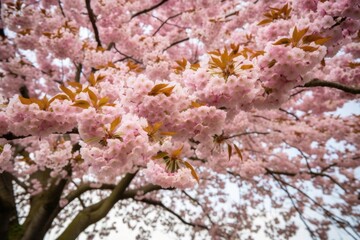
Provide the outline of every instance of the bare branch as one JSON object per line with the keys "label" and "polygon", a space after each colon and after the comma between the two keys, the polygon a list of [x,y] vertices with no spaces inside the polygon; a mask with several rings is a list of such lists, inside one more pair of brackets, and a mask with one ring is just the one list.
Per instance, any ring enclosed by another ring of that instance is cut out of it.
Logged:
{"label": "bare branch", "polygon": [[201,224],[196,224],[189,222],[184,219],[178,214],[171,209],[167,207],[160,201],[158,201],[150,199],[143,199],[139,200],[135,200],[138,201],[143,202],[151,205],[158,206],[162,208],[176,217],[183,223],[190,226],[194,227],[198,227],[200,228],[209,230],[210,229],[206,226]]}
{"label": "bare branch", "polygon": [[310,235],[312,239],[316,239],[315,233],[314,232],[307,223],[302,213],[298,207],[297,207],[293,197],[289,192],[286,186],[284,186],[281,182],[276,179],[278,178],[274,178],[279,184],[281,189],[286,193],[290,200],[293,206],[299,215],[299,216],[301,220],[304,224]]}
{"label": "bare branch", "polygon": [[[202,204],[196,199],[191,196],[185,191],[183,190],[182,192],[192,201],[196,203],[197,205],[201,207],[201,209],[205,212],[205,210]],[[214,224],[214,223],[209,214],[210,213],[205,213],[210,222],[212,223],[210,224]]]}
{"label": "bare branch", "polygon": [[270,168],[265,168],[267,174],[274,175],[272,174],[281,175],[291,176],[292,177],[297,175],[297,173],[285,172],[273,170],[268,169]]}
{"label": "bare branch", "polygon": [[[13,132],[9,132],[3,135],[0,135],[0,139],[3,138],[9,141],[13,140],[22,139],[33,136],[34,135],[21,136],[17,136],[12,133]],[[65,134],[78,134],[78,131],[75,127],[72,131],[64,133]],[[58,133],[61,134],[63,133]],[[54,134],[56,134],[55,132]]]}
{"label": "bare branch", "polygon": [[189,40],[189,37],[182,39],[172,43],[172,44],[163,50],[163,52],[167,51],[167,50],[176,45]]}
{"label": "bare branch", "polygon": [[116,48],[115,43],[113,46],[116,51],[117,52],[125,57],[126,58],[124,58],[120,60],[117,61],[122,61],[128,59],[130,59],[139,64],[143,64],[142,62],[136,59],[131,56],[125,54],[120,51]]}
{"label": "bare branch", "polygon": [[62,15],[64,16],[62,17],[66,17],[66,16],[63,9],[61,0],[58,0],[58,4]]}
{"label": "bare branch", "polygon": [[138,16],[153,10],[159,7],[163,4],[167,2],[169,0],[162,0],[162,1],[155,5],[151,7],[138,12],[132,15],[131,18],[132,19]]}
{"label": "bare branch", "polygon": [[100,40],[99,33],[98,29],[96,25],[96,17],[91,7],[91,0],[85,0],[86,6],[86,7],[91,24],[94,32],[95,38],[96,41],[98,46],[101,47],[102,45]]}
{"label": "bare branch", "polygon": [[[358,234],[356,228],[349,223],[346,219],[342,219],[344,218],[338,216],[327,209],[321,204],[311,197],[306,193],[304,191],[297,187],[292,185],[285,181],[280,178],[278,178],[274,175],[272,175],[273,177],[276,181],[280,181],[283,184],[292,188],[296,190],[312,202],[317,207],[321,209],[325,214],[327,216],[336,223],[337,223],[339,227],[345,230],[352,238],[357,239],[360,237],[360,234]],[[357,238],[352,235],[349,231],[347,231],[346,227],[348,227],[353,230]]]}
{"label": "bare branch", "polygon": [[290,112],[282,108],[279,108],[279,110],[286,113],[287,114],[293,116],[297,121],[301,120],[296,116],[296,114]]}
{"label": "bare branch", "polygon": [[168,24],[168,21],[181,15],[182,14],[184,13],[182,12],[181,12],[177,14],[169,17],[164,21],[160,20],[162,19],[156,18],[161,21],[163,22],[161,24],[153,34],[152,36],[156,35],[157,31],[158,33],[162,27],[166,24]]}
{"label": "bare branch", "polygon": [[222,138],[225,139],[230,139],[236,137],[240,137],[242,136],[255,134],[260,135],[266,135],[270,133],[268,132],[264,132],[252,131],[250,132],[246,132],[242,133],[229,136],[225,137]]}

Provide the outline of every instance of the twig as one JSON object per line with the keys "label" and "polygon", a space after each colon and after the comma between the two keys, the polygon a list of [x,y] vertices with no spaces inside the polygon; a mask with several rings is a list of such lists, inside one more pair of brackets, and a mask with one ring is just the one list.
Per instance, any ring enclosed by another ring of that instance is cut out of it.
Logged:
{"label": "twig", "polygon": [[139,64],[143,64],[142,62],[136,59],[131,56],[125,54],[121,52],[116,48],[115,43],[113,46],[116,51],[117,52],[125,57],[126,58],[123,58],[119,60],[117,60],[117,62],[127,60],[125,59],[130,59]]}
{"label": "twig", "polygon": [[151,7],[138,12],[132,15],[131,18],[132,19],[140,15],[148,12],[153,10],[157,8],[168,1],[169,0],[162,0],[162,1],[155,5]]}
{"label": "twig", "polygon": [[292,116],[298,121],[300,120],[296,115],[296,114],[290,112],[282,108],[279,108],[279,110],[286,113],[287,114],[291,115]]}
{"label": "twig", "polygon": [[242,133],[229,136],[225,137],[223,137],[224,140],[229,139],[236,137],[240,137],[242,136],[255,134],[262,135],[266,135],[271,133],[267,132],[261,132],[253,131],[251,132],[246,132]]}
{"label": "twig", "polygon": [[158,206],[162,208],[178,218],[181,222],[187,225],[194,227],[198,227],[200,228],[209,230],[210,229],[206,226],[202,224],[196,224],[189,222],[184,219],[178,214],[171,209],[165,206],[161,201],[157,201],[150,199],[144,199],[138,200],[134,199],[137,201],[143,202],[151,205]]}
{"label": "twig", "polygon": [[61,0],[58,0],[58,4],[61,12],[63,16],[63,17],[67,17],[66,16],[63,9]]}
{"label": "twig", "polygon": [[189,40],[189,37],[182,39],[178,41],[174,42],[169,46],[162,51],[164,52],[168,50],[168,49],[178,44]]}
{"label": "twig", "polygon": [[166,24],[168,24],[167,22],[170,20],[179,16],[184,13],[182,12],[181,12],[177,14],[169,17],[164,21],[160,20],[162,19],[156,18],[161,21],[163,22],[161,24],[153,34],[152,36],[156,35],[157,31],[158,33],[162,27]]}
{"label": "twig", "polygon": [[281,189],[285,191],[285,192],[289,198],[293,206],[298,213],[302,222],[303,222],[306,228],[310,234],[310,235],[312,239],[316,239],[316,237],[314,233],[311,229],[309,225],[307,223],[303,215],[298,207],[297,207],[293,198],[289,192],[286,186],[285,186],[279,181],[274,177],[274,178],[279,184]]}

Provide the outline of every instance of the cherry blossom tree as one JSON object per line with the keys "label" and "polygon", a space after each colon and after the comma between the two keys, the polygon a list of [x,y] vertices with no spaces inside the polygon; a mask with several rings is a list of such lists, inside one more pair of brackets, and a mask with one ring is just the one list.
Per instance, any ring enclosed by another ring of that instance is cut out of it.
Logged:
{"label": "cherry blossom tree", "polygon": [[[333,113],[350,101],[358,101],[360,92],[360,4],[358,0],[250,0],[246,1],[228,0],[150,0],[146,1],[126,0],[2,0],[1,5],[0,36],[0,231],[1,239],[43,239],[50,231],[59,239],[76,239],[83,231],[90,237],[105,236],[114,230],[116,221],[122,221],[139,233],[139,239],[147,239],[158,225],[179,237],[198,239],[252,239],[255,233],[262,232],[272,239],[289,239],[303,228],[310,239],[328,239],[332,230],[350,239],[360,239],[360,194],[359,190],[360,142],[359,115],[339,116]],[[229,190],[239,192],[237,199],[230,198]],[[119,216],[115,219],[108,216],[112,208]],[[277,214],[269,218],[269,209],[277,210]]]}

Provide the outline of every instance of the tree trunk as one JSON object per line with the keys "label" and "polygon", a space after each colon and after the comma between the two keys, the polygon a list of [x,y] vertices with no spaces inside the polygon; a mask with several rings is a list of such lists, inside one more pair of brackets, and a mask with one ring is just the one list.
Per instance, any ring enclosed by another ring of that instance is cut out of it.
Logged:
{"label": "tree trunk", "polygon": [[17,215],[15,200],[13,186],[12,181],[12,177],[9,172],[4,172],[0,174],[0,233],[1,239],[5,239],[4,240],[17,238],[18,230],[20,226],[19,225]]}

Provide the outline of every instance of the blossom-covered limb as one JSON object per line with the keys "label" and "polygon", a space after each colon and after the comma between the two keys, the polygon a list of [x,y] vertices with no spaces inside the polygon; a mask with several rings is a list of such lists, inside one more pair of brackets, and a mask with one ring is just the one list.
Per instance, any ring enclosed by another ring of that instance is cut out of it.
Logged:
{"label": "blossom-covered limb", "polygon": [[308,88],[315,87],[326,87],[338,89],[343,91],[347,93],[356,94],[360,94],[360,89],[358,88],[346,86],[335,82],[331,82],[318,79],[314,79],[309,82],[305,83],[303,87],[310,87]]}

